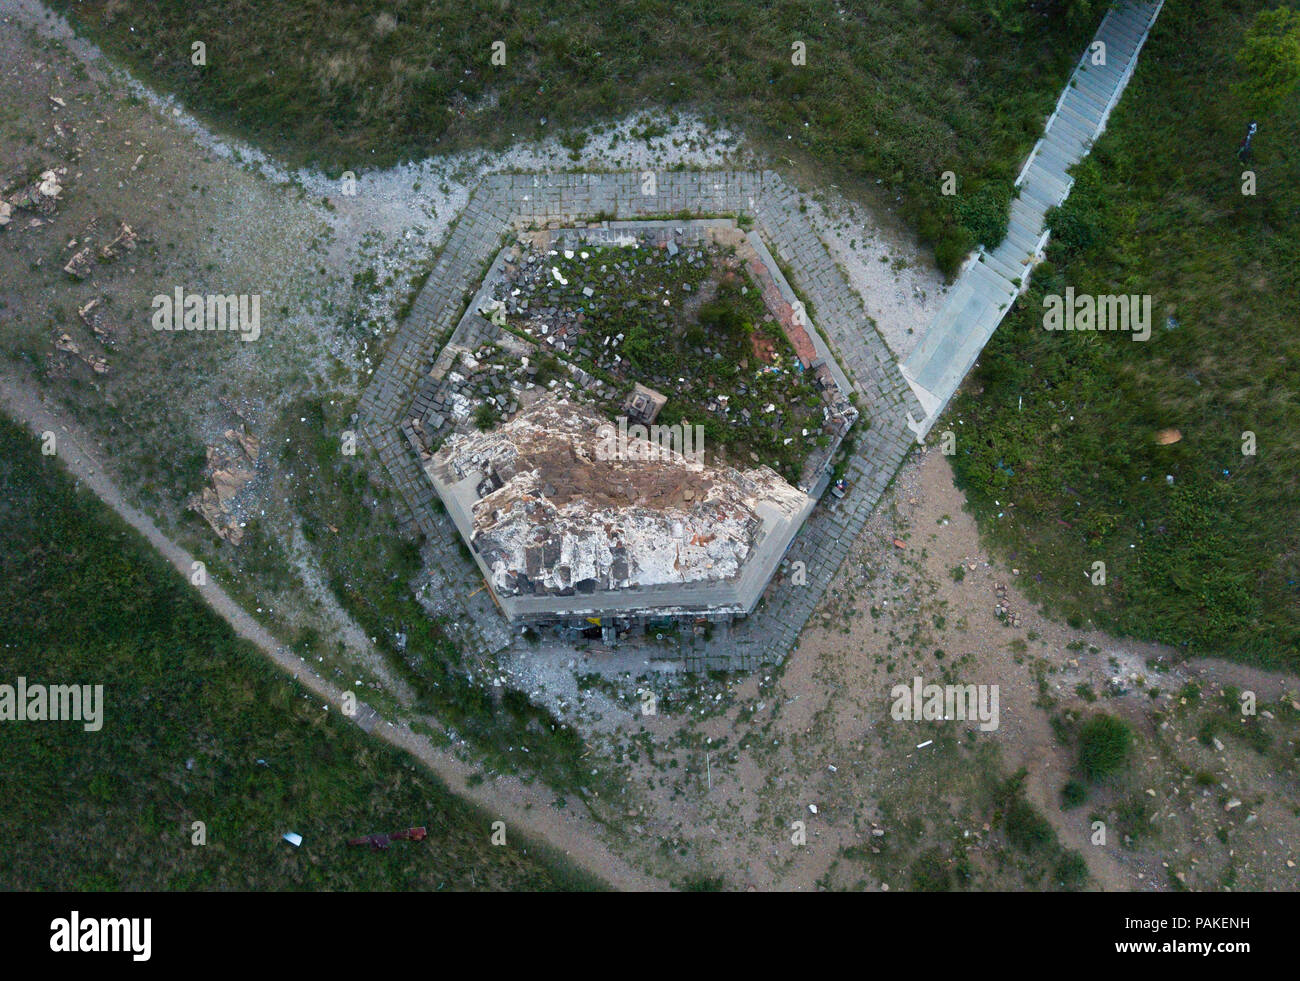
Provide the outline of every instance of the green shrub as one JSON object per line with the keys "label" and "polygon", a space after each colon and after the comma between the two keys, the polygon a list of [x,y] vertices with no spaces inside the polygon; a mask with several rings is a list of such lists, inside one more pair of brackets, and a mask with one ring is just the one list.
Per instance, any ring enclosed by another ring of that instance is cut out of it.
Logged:
{"label": "green shrub", "polygon": [[698,315],[699,324],[709,331],[718,334],[732,343],[742,342],[752,330],[752,326],[738,307],[724,299],[717,299],[701,306]]}
{"label": "green shrub", "polygon": [[1079,806],[1087,799],[1087,789],[1085,784],[1079,780],[1071,779],[1062,787],[1062,809],[1069,809]]}
{"label": "green shrub", "polygon": [[720,877],[696,877],[683,882],[680,886],[681,891],[688,892],[719,892],[725,890],[725,881]]}
{"label": "green shrub", "polygon": [[945,230],[937,241],[935,247],[936,263],[943,274],[950,278],[956,275],[973,247],[973,239],[969,232],[963,228],[954,227]]}
{"label": "green shrub", "polygon": [[946,892],[952,889],[952,879],[947,860],[941,848],[935,847],[923,852],[911,865],[911,876],[913,889],[922,892]]}
{"label": "green shrub", "polygon": [[538,385],[544,388],[553,380],[560,380],[564,375],[564,368],[555,356],[548,353],[539,358],[536,364],[537,370],[532,380]]}
{"label": "green shrub", "polygon": [[954,207],[958,221],[969,234],[972,240],[990,250],[997,247],[1006,236],[1009,220],[1009,210],[1013,187],[1010,182],[989,181],[968,192],[957,196]]}
{"label": "green shrub", "polygon": [[1036,808],[1021,795],[1013,800],[1006,812],[1006,832],[1009,840],[1014,846],[1027,853],[1031,853],[1050,846],[1055,842],[1055,833],[1050,823],[1040,814]]}
{"label": "green shrub", "polygon": [[1055,866],[1054,873],[1054,878],[1059,887],[1068,891],[1075,891],[1082,888],[1086,884],[1088,877],[1088,871],[1086,863],[1082,856],[1077,851],[1067,850],[1062,853]]}
{"label": "green shrub", "polygon": [[1221,723],[1216,717],[1210,716],[1203,719],[1198,729],[1197,736],[1198,741],[1203,745],[1208,747],[1213,745],[1215,739],[1221,730]]}
{"label": "green shrub", "polygon": [[1102,216],[1098,204],[1091,200],[1088,192],[1084,190],[1077,194],[1072,193],[1061,206],[1049,209],[1044,220],[1051,233],[1051,244],[1050,251],[1053,255],[1066,256],[1087,252],[1099,242],[1102,234]]}
{"label": "green shrub", "polygon": [[1118,718],[1105,714],[1094,715],[1080,730],[1078,738],[1078,763],[1086,779],[1095,782],[1119,770],[1125,763],[1131,747],[1132,736],[1128,725]]}

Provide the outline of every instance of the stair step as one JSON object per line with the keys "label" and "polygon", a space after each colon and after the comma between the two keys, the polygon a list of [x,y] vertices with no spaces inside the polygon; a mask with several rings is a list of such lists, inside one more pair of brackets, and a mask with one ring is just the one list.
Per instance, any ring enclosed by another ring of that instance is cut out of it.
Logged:
{"label": "stair step", "polygon": [[1117,32],[1108,31],[1098,35],[1094,40],[1100,40],[1106,44],[1106,56],[1107,62],[1122,66],[1126,65],[1131,61],[1137,50],[1137,39],[1127,37]]}
{"label": "stair step", "polygon": [[1071,185],[1071,178],[1052,158],[1040,156],[1034,162],[1027,173],[1026,182],[1031,188],[1036,184],[1046,192],[1063,196],[1068,192]]}
{"label": "stair step", "polygon": [[974,277],[975,297],[984,304],[984,309],[976,316],[985,323],[981,325],[987,337],[1013,302],[1016,294],[1016,288],[1001,274],[989,268],[985,267],[972,271],[979,273]]}
{"label": "stair step", "polygon": [[1003,245],[1010,244],[1027,255],[1033,254],[1042,231],[1025,224],[1020,224],[1013,221],[1008,227],[1008,233]]}
{"label": "stair step", "polygon": [[1077,103],[1072,103],[1067,99],[1061,103],[1058,113],[1057,119],[1065,118],[1077,127],[1086,128],[1089,134],[1095,137],[1100,121],[1100,113],[1084,115],[1085,107]]}
{"label": "stair step", "polygon": [[1125,65],[1112,58],[1108,49],[1105,64],[1095,65],[1087,60],[1076,72],[1076,76],[1087,76],[1110,85],[1117,84],[1123,74]]}
{"label": "stair step", "polygon": [[984,252],[980,261],[990,270],[1009,283],[1020,275],[1014,266],[1004,260],[998,258],[993,252]]}
{"label": "stair step", "polygon": [[1022,196],[1012,200],[1010,212],[1012,222],[1021,222],[1028,228],[1039,230],[1040,235],[1046,211],[1034,202],[1026,199]]}
{"label": "stair step", "polygon": [[1060,145],[1050,140],[1044,140],[1038,146],[1037,160],[1054,171],[1058,170],[1063,174],[1067,173],[1069,168],[1079,161],[1081,157],[1078,153],[1071,154],[1062,149]]}
{"label": "stair step", "polygon": [[1088,94],[1099,100],[1104,100],[1103,103],[1108,102],[1118,88],[1116,84],[1109,84],[1085,74],[1077,74],[1075,78],[1075,88]]}
{"label": "stair step", "polygon": [[1139,21],[1129,21],[1120,16],[1112,15],[1098,32],[1098,36],[1103,37],[1111,36],[1136,43],[1144,30]]}
{"label": "stair step", "polygon": [[995,257],[1011,266],[1016,276],[1022,275],[1021,268],[1026,260],[1030,259],[1034,253],[1037,242],[1037,235],[1033,235],[1023,227],[1018,227],[1014,236],[1008,235],[994,252]]}
{"label": "stair step", "polygon": [[1070,86],[1066,99],[1067,104],[1072,100],[1083,103],[1096,111],[1099,119],[1109,99],[1109,94],[1103,99],[1098,93],[1075,84]]}
{"label": "stair step", "polygon": [[1061,111],[1071,113],[1089,127],[1094,134],[1100,130],[1103,116],[1103,110],[1080,96],[1072,89],[1061,105]]}
{"label": "stair step", "polygon": [[1070,139],[1075,141],[1083,148],[1089,147],[1093,138],[1093,132],[1085,129],[1083,124],[1076,116],[1057,113],[1053,118],[1051,124],[1046,131],[1047,135],[1059,132],[1068,135]]}
{"label": "stair step", "polygon": [[1122,16],[1111,16],[1099,31],[1098,36],[1104,39],[1110,37],[1126,41],[1136,45],[1146,28],[1141,19],[1128,20]]}
{"label": "stair step", "polygon": [[1055,190],[1047,188],[1040,184],[1031,186],[1028,180],[1022,187],[1022,197],[1028,198],[1045,210],[1059,205],[1065,195],[1057,196]]}
{"label": "stair step", "polygon": [[1047,135],[1042,142],[1042,146],[1053,151],[1073,165],[1086,156],[1088,151],[1087,144],[1075,135],[1070,135],[1061,130],[1054,130]]}

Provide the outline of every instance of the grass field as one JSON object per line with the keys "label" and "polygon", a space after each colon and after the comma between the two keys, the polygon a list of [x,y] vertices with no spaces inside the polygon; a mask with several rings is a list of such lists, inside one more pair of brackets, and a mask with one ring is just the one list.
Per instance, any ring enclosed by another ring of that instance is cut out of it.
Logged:
{"label": "grass field", "polygon": [[[1027,6],[1020,31],[1000,30],[989,9],[1016,7],[1000,0],[891,0],[850,6],[833,0],[624,0],[573,0],[562,8],[497,0],[442,3],[242,0],[239,4],[191,4],[168,0],[54,0],[81,30],[148,80],[219,123],[293,161],[314,163],[339,173],[472,146],[496,147],[561,131],[568,146],[582,143],[578,128],[641,110],[692,110],[741,126],[784,155],[805,157],[828,180],[881,184],[882,200],[894,202],[951,273],[979,234],[1001,239],[1010,184],[1100,15],[1100,2],[1049,0]],[[940,175],[951,169],[959,179],[957,197],[941,196]],[[493,42],[504,42],[505,65],[492,65]],[[640,132],[647,140],[662,134],[661,123],[647,122]],[[202,42],[205,65],[194,65],[193,43]],[[806,64],[795,65],[795,43],[805,44]]]}
{"label": "grass field", "polygon": [[[1086,621],[1196,653],[1217,653],[1261,666],[1300,670],[1300,373],[1300,162],[1295,155],[1300,127],[1294,96],[1279,113],[1259,115],[1253,161],[1243,166],[1234,153],[1255,113],[1231,93],[1239,75],[1232,58],[1260,2],[1167,3],[1128,91],[1093,153],[1076,172],[1079,179],[1065,207],[1049,219],[1055,238],[1027,293],[1000,327],[947,420],[936,428],[957,431],[956,471],[986,530],[1011,558],[1040,577],[1036,592],[1076,624]],[[1043,329],[1043,297],[1068,287],[1091,294],[1150,294],[1154,327],[1150,341],[1136,344],[1127,334],[1051,333]],[[1106,585],[1093,585],[1088,577],[1096,561],[1106,562]],[[1243,195],[1242,171],[1256,174],[1257,195]],[[1182,440],[1160,446],[1156,432],[1173,427]],[[1256,455],[1243,454],[1246,433],[1255,434]]]}
{"label": "grass field", "polygon": [[[273,669],[200,601],[190,586],[98,501],[79,490],[28,434],[2,419],[0,436],[0,683],[103,684],[104,726],[96,733],[69,722],[7,722],[0,725],[0,785],[6,805],[0,811],[0,889],[303,889],[424,890],[596,888],[596,884],[512,837],[505,848],[490,845],[491,816],[466,805],[404,755],[370,739]],[[426,825],[430,838],[377,852],[345,845],[348,837]],[[192,844],[194,821],[206,824],[207,844]],[[279,840],[289,830],[304,835],[300,849]]]}

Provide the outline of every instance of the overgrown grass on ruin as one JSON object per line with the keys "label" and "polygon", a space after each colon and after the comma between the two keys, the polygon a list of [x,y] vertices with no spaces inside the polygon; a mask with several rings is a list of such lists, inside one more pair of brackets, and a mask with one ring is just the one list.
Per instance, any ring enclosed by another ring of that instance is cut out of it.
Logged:
{"label": "overgrown grass on ruin", "polygon": [[[625,414],[624,401],[637,381],[663,393],[667,400],[656,422],[661,425],[700,426],[707,461],[745,467],[762,462],[793,484],[799,483],[812,444],[825,445],[830,439],[823,429],[823,399],[749,273],[729,250],[716,246],[688,246],[675,256],[655,247],[591,247],[546,258],[539,275],[515,281],[530,308],[507,318],[508,330],[543,354],[530,354],[538,369],[531,379],[538,386],[559,388],[570,380],[559,361],[578,367],[607,383],[611,394],[595,403],[612,422]],[[568,331],[563,351],[547,346],[532,317],[538,308],[558,310],[558,315],[541,318],[551,329],[558,323]],[[518,357],[493,348],[478,361],[518,363]],[[495,420],[485,412],[485,424]]]}

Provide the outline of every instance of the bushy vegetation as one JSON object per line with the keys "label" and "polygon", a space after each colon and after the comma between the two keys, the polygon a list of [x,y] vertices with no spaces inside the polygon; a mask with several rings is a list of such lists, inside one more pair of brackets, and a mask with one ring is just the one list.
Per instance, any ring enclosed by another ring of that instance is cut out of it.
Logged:
{"label": "bushy vegetation", "polygon": [[1026,852],[1034,852],[1049,846],[1055,842],[1055,831],[1044,816],[1022,796],[1016,796],[1009,805],[1005,813],[1005,827],[1008,838],[1015,847]]}
{"label": "bushy vegetation", "polygon": [[[1090,157],[1079,168],[1072,196],[1048,219],[1054,234],[1046,262],[996,333],[945,425],[960,434],[953,465],[985,532],[1035,574],[1027,586],[1074,625],[1089,623],[1202,654],[1217,654],[1272,668],[1300,669],[1300,409],[1297,405],[1300,307],[1300,161],[1291,150],[1300,140],[1296,98],[1265,115],[1241,93],[1245,77],[1237,55],[1262,3],[1211,0],[1193,5],[1166,4],[1123,100]],[[1140,344],[1124,333],[1056,333],[1043,330],[1044,295],[1064,293],[1066,286],[1091,294],[1150,294],[1153,336]],[[1235,155],[1251,119],[1260,124],[1248,165]],[[1105,585],[1090,580],[1095,561],[1105,562]],[[1257,194],[1242,193],[1246,169],[1254,174]],[[1156,434],[1177,428],[1178,441],[1161,443]],[[1254,434],[1256,454],[1246,455],[1247,434]]]}
{"label": "bushy vegetation", "polygon": [[[593,885],[526,846],[491,847],[490,817],[462,803],[408,757],[364,735],[272,667],[204,604],[194,588],[93,497],[75,488],[54,457],[41,457],[31,435],[0,419],[0,683],[103,684],[105,705],[102,730],[91,733],[71,721],[0,724],[0,752],[7,791],[0,813],[0,888],[53,890],[180,889],[554,889]],[[347,838],[426,825],[430,838],[374,853],[346,845]],[[195,821],[206,824],[207,844],[192,844]],[[300,849],[280,840],[288,830],[304,836]]]}
{"label": "bushy vegetation", "polygon": [[[457,148],[545,135],[647,108],[699,110],[744,127],[790,156],[811,161],[831,179],[878,184],[952,271],[978,235],[953,208],[964,193],[990,181],[1008,189],[1100,15],[1100,4],[1079,0],[901,0],[851,5],[828,0],[640,0],[621,4],[576,0],[560,8],[482,0],[424,4],[336,0],[251,1],[237,8],[144,0],[55,0],[82,30],[154,83],[292,161],[354,171]],[[960,178],[957,198],[940,194],[940,177],[947,170]],[[648,141],[665,132],[660,123],[647,122],[638,134]],[[194,65],[192,43],[205,43],[206,65]],[[492,44],[504,43],[505,65],[492,65]],[[796,42],[806,46],[806,64],[794,64]],[[571,132],[563,140],[572,148],[583,142]]]}
{"label": "bushy vegetation", "polygon": [[957,216],[963,228],[967,230],[976,244],[982,244],[990,248],[996,247],[1006,235],[1009,222],[1009,209],[1013,188],[1005,182],[988,182],[957,198],[955,207]]}
{"label": "bushy vegetation", "polygon": [[[931,757],[943,772],[928,767],[917,770],[905,784],[891,784],[890,793],[880,798],[878,822],[888,830],[843,849],[841,855],[851,863],[860,863],[876,880],[918,891],[1002,890],[1011,889],[1079,889],[1087,884],[1087,870],[1080,855],[1062,846],[1052,825],[1025,796],[1026,770],[1022,768],[1008,776],[1002,768],[997,744],[983,741],[961,742],[936,730],[934,734],[945,755]],[[942,785],[948,789],[946,799],[919,789]],[[991,833],[965,832],[961,829],[986,825]]]}
{"label": "bushy vegetation", "polygon": [[1246,33],[1236,58],[1242,77],[1237,87],[1238,97],[1263,113],[1277,110],[1288,98],[1293,98],[1300,79],[1300,11],[1283,7],[1259,11]]}
{"label": "bushy vegetation", "polygon": [[1062,846],[1052,825],[1025,796],[1024,784],[1028,774],[1026,769],[1021,768],[1003,782],[997,790],[998,812],[996,819],[1001,825],[1010,844],[1018,851],[1050,873],[1053,885],[1069,892],[1086,886],[1088,876],[1086,863],[1080,854]]}
{"label": "bushy vegetation", "polygon": [[948,860],[941,847],[933,847],[920,854],[911,866],[912,885],[913,891],[928,892],[946,892],[952,889],[953,879]]}
{"label": "bushy vegetation", "polygon": [[1095,782],[1113,774],[1123,767],[1129,754],[1132,742],[1132,734],[1126,723],[1116,717],[1106,714],[1097,714],[1082,725],[1078,733],[1078,762],[1080,769],[1087,780]]}
{"label": "bushy vegetation", "polygon": [[1079,806],[1087,799],[1087,789],[1085,784],[1078,780],[1071,779],[1064,784],[1062,790],[1062,809],[1067,810]]}

